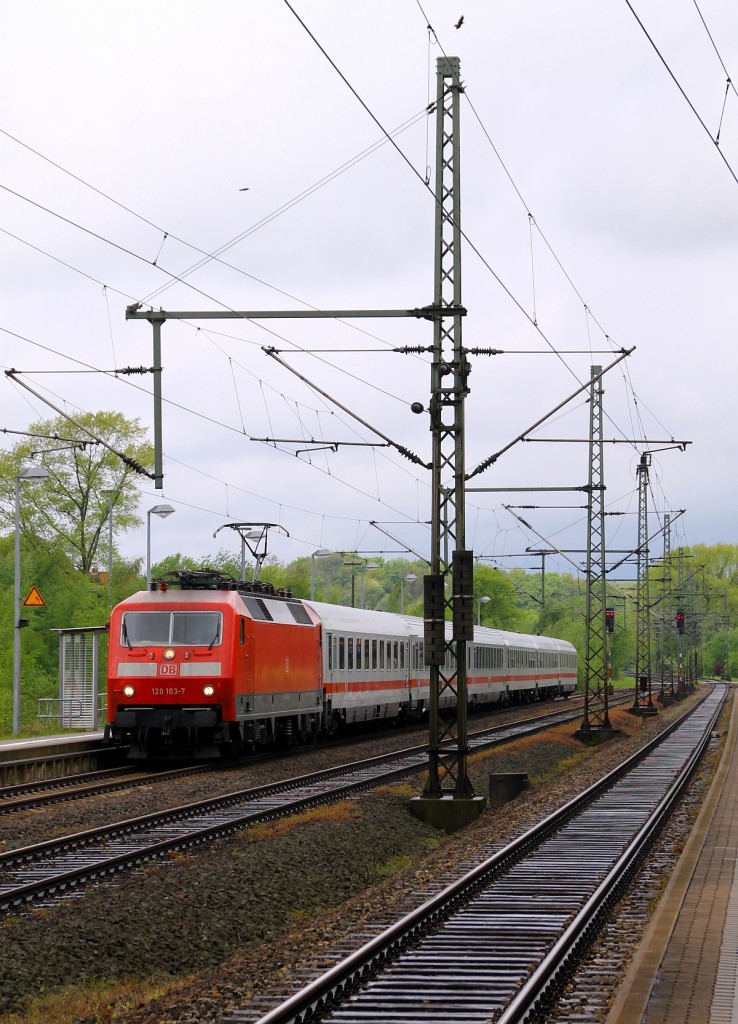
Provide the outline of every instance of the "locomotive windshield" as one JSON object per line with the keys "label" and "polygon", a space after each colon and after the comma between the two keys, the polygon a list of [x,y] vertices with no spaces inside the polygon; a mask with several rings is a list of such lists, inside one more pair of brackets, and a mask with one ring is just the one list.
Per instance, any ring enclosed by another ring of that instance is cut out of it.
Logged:
{"label": "locomotive windshield", "polygon": [[222,636],[222,617],[220,612],[212,611],[138,611],[124,613],[121,626],[121,643],[127,647],[152,645],[171,646],[178,645],[205,646],[212,647],[220,644]]}

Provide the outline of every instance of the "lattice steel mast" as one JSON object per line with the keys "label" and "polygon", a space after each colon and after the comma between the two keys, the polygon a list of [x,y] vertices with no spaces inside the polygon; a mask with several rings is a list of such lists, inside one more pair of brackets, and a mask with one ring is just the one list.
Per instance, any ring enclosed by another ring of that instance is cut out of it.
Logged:
{"label": "lattice steel mast", "polygon": [[611,729],[608,707],[609,684],[608,671],[607,636],[605,613],[606,608],[604,478],[602,426],[603,422],[602,401],[602,366],[592,366],[591,371],[590,408],[587,546],[587,572],[584,713],[580,731],[585,734],[596,729]]}
{"label": "lattice steel mast", "polygon": [[649,470],[651,459],[650,453],[643,452],[637,469],[638,485],[638,533],[636,599],[636,634],[635,689],[634,703],[631,712],[643,714],[657,713],[652,700],[650,611],[649,582],[648,501]]}
{"label": "lattice steel mast", "polygon": [[[465,550],[465,499],[464,400],[468,392],[469,363],[462,342],[461,264],[459,124],[461,87],[458,57],[439,58],[437,64],[434,302],[434,331],[430,411],[433,450],[432,465],[431,573],[425,577],[425,658],[430,673],[429,771],[422,797],[411,803],[413,813],[445,828],[455,828],[477,814],[485,801],[475,798],[467,770],[467,641],[473,639],[473,552]],[[440,711],[447,696],[452,696],[451,718],[441,718]],[[452,610],[452,635],[446,636],[446,612]]]}
{"label": "lattice steel mast", "polygon": [[[673,645],[670,641],[671,627],[673,622],[672,603],[670,599],[672,578],[671,569],[671,514],[664,514],[663,546],[663,595],[661,655],[661,685],[662,703],[666,697],[675,698],[673,651]],[[668,650],[668,695],[666,688],[666,683],[664,666],[667,655]]]}

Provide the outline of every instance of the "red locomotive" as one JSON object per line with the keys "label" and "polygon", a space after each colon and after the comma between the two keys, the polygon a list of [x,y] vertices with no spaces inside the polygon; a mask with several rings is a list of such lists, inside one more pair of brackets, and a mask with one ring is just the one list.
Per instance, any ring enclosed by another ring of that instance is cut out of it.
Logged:
{"label": "red locomotive", "polygon": [[[409,720],[422,717],[429,701],[429,677],[423,654],[423,620],[414,617],[299,600],[264,583],[238,583],[215,572],[183,570],[159,581],[155,589],[135,594],[115,607],[111,615],[107,688],[108,714],[105,737],[114,744],[129,746],[129,758],[214,757],[273,743],[289,743],[330,733],[343,726],[385,719]],[[550,638],[477,627],[468,651],[468,695],[471,706],[567,696],[577,688],[576,651],[570,643]]]}

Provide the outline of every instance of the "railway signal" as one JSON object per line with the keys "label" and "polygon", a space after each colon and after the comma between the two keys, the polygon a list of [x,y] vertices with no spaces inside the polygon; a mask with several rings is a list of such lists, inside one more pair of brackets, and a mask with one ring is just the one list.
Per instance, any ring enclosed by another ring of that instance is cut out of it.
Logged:
{"label": "railway signal", "polygon": [[605,613],[605,621],[607,632],[611,633],[614,632],[615,620],[615,612],[613,608],[606,608]]}
{"label": "railway signal", "polygon": [[676,614],[675,619],[677,630],[679,634],[684,634],[685,630],[685,615],[684,611],[680,609]]}

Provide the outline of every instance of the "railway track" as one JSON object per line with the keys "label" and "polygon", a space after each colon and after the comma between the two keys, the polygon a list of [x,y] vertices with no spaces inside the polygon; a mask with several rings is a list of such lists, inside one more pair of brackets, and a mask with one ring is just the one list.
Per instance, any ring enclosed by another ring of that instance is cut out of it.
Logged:
{"label": "railway track", "polygon": [[214,770],[215,766],[202,764],[163,771],[153,771],[134,766],[127,766],[47,779],[4,787],[0,792],[0,815],[56,803],[130,789]]}
{"label": "railway track", "polygon": [[[298,812],[316,804],[338,800],[351,794],[422,770],[427,765],[427,746],[422,745],[272,784],[240,791],[78,833],[0,854],[0,909],[7,910],[43,898],[54,899],[89,880],[129,868],[172,851],[193,846],[257,822]],[[471,750],[489,748],[579,717],[580,710],[568,707],[529,720],[491,728],[469,737]]]}
{"label": "railway track", "polygon": [[[151,770],[140,766],[130,765],[84,773],[35,780],[0,788],[0,815],[26,810],[36,807],[160,783],[174,779],[222,770],[231,770],[241,765],[252,766],[260,760],[268,759],[271,755],[259,754],[240,761],[185,765],[176,768]],[[567,702],[568,715],[564,720],[574,720],[581,712],[581,699],[572,699]],[[416,750],[428,750],[425,746],[419,745]],[[365,740],[367,736],[361,735],[361,741]]]}
{"label": "railway track", "polygon": [[502,849],[269,1012],[254,1013],[254,1003],[221,1019],[226,1024],[306,1024],[321,1021],[361,1024],[402,1021],[417,1024],[505,1024],[548,1019],[547,1004],[576,967],[578,952],[587,946],[681,794],[707,745],[726,695],[726,687],[717,685],[696,708],[633,758],[510,845]]}

